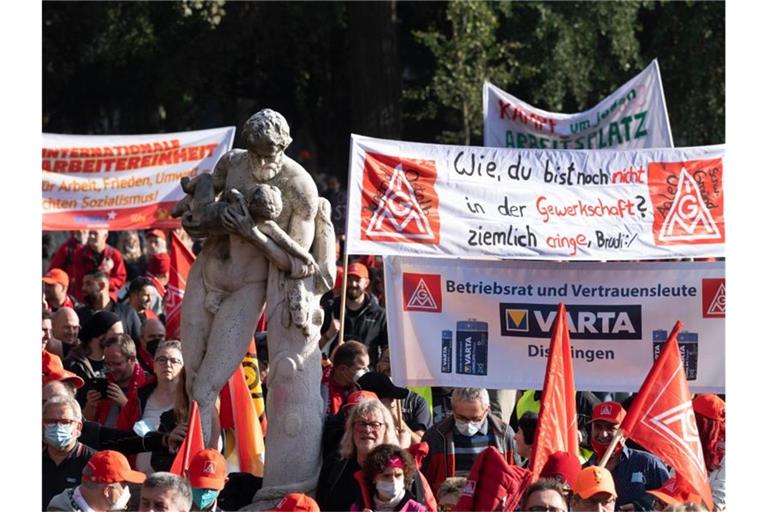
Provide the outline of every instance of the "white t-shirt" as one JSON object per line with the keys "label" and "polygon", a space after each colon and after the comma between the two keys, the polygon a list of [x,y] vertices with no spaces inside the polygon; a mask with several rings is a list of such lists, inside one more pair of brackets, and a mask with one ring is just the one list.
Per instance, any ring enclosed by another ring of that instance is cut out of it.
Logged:
{"label": "white t-shirt", "polygon": [[[158,404],[153,392],[148,399],[141,419],[150,430],[157,430],[159,426],[161,414],[173,407],[173,404]],[[147,474],[154,472],[150,464],[151,458],[151,452],[140,452],[136,458],[136,469]]]}

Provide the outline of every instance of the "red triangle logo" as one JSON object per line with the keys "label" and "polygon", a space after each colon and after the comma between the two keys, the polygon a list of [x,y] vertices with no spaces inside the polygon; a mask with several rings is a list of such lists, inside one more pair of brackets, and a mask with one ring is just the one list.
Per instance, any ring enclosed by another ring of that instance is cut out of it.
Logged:
{"label": "red triangle logo", "polygon": [[428,218],[421,208],[414,191],[404,173],[402,164],[398,164],[393,170],[388,187],[380,201],[378,207],[371,218],[365,233],[370,237],[380,237],[433,240],[435,236]]}
{"label": "red triangle logo", "polygon": [[702,197],[697,184],[693,178],[683,167],[679,177],[677,190],[671,207],[664,220],[658,237],[660,241],[666,242],[712,240],[722,240],[722,235]]}

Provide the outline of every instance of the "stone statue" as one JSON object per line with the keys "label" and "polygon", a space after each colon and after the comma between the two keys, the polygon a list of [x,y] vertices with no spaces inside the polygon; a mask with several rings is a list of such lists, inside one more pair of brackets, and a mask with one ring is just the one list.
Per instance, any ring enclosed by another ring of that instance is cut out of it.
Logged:
{"label": "stone statue", "polygon": [[283,153],[291,141],[288,124],[281,114],[266,108],[247,119],[242,133],[248,149],[233,149],[221,157],[211,175],[200,175],[181,184],[188,196],[178,203],[173,212],[190,235],[207,239],[189,273],[182,309],[181,333],[188,395],[198,402],[206,443],[211,443],[211,421],[219,391],[243,359],[261,313],[266,305],[270,370],[266,408],[269,420],[264,483],[254,500],[268,507],[289,492],[314,492],[321,462],[322,404],[320,393],[321,357],[318,347],[322,314],[318,298],[332,287],[335,275],[335,240],[329,203],[318,195],[316,185],[305,169]]}

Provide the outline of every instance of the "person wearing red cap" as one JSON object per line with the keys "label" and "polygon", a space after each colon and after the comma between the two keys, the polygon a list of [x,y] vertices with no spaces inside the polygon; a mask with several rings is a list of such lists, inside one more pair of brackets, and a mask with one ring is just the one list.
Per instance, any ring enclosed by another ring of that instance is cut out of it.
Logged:
{"label": "person wearing red cap", "polygon": [[275,508],[267,512],[320,512],[320,508],[315,500],[309,496],[299,493],[289,493],[281,499],[275,507]]}
{"label": "person wearing red cap", "polygon": [[[575,512],[613,512],[617,506],[617,494],[613,478],[610,471],[605,468],[597,466],[590,466],[581,470],[575,480],[571,502],[571,510]],[[644,507],[636,510],[650,510]]]}
{"label": "person wearing red cap", "polygon": [[[355,340],[364,344],[368,349],[371,366],[375,366],[378,361],[382,351],[387,348],[388,344],[386,317],[385,311],[378,303],[366,290],[369,284],[369,273],[367,267],[359,262],[353,262],[348,266],[347,281],[344,341]],[[341,306],[341,296],[331,302],[330,306],[324,308],[325,314],[321,328],[320,349],[332,354],[338,344],[339,322]]]}
{"label": "person wearing red cap", "polygon": [[107,244],[108,230],[90,230],[88,234],[86,244],[82,246],[73,254],[73,272],[68,272],[72,281],[72,286],[70,290],[78,301],[84,301],[84,294],[82,288],[83,279],[88,274],[96,270],[101,270],[107,274],[109,279],[109,293],[116,297],[117,291],[125,284],[127,273],[122,256],[118,250]]}
{"label": "person wearing red cap", "polygon": [[160,229],[155,228],[145,232],[146,246],[146,252],[148,257],[157,254],[167,252],[167,239],[165,233]]}
{"label": "person wearing red cap", "polygon": [[581,469],[581,464],[578,458],[569,452],[559,451],[551,454],[541,471],[540,478],[552,478],[560,482],[566,490],[572,490],[577,476]]}
{"label": "person wearing red cap", "polygon": [[[617,446],[605,465],[606,469],[611,473],[618,497],[616,503],[617,508],[632,504],[637,510],[647,510],[651,508],[654,499],[652,495],[647,494],[646,490],[660,488],[670,475],[665,464],[656,456],[645,451],[626,447],[622,441]],[[626,414],[620,403],[613,401],[597,403],[593,409],[590,440],[594,453],[585,465],[592,466],[597,465],[609,446]]]}
{"label": "person wearing red cap", "polygon": [[96,512],[118,510],[125,510],[131,497],[130,489],[127,484],[140,484],[144,482],[146,477],[143,473],[131,470],[130,466],[125,456],[118,452],[109,450],[97,452],[90,458],[82,471],[80,485],[76,487],[67,489],[53,498],[48,505],[47,511],[91,511]]}
{"label": "person wearing red cap", "polygon": [[69,487],[74,487],[80,482],[81,472],[90,458],[96,452],[92,448],[82,444],[79,440],[82,428],[82,414],[79,404],[70,396],[56,396],[44,403],[42,410],[42,432],[44,447],[42,451],[42,503],[44,507],[57,494]]}
{"label": "person wearing red cap", "polygon": [[76,309],[82,325],[95,312],[104,310],[112,312],[120,317],[125,332],[131,336],[134,341],[138,342],[140,334],[141,321],[135,310],[127,302],[116,302],[110,293],[109,284],[109,276],[101,270],[96,270],[84,276],[82,288],[84,294],[83,305]]}
{"label": "person wearing red cap", "polygon": [[715,394],[699,394],[693,399],[692,403],[699,436],[702,446],[704,462],[709,474],[709,481],[713,500],[716,511],[725,510],[725,416],[725,402]]}
{"label": "person wearing red cap", "polygon": [[52,312],[56,312],[60,307],[69,307],[73,309],[79,305],[73,296],[67,294],[69,288],[70,280],[68,275],[64,270],[57,268],[53,268],[46,273],[42,279],[44,286],[43,293],[49,308]]}
{"label": "person wearing red cap", "polygon": [[200,451],[194,455],[190,461],[188,472],[188,479],[192,489],[193,510],[202,511],[221,511],[217,506],[217,498],[227,481],[227,462],[217,449],[209,448]]}

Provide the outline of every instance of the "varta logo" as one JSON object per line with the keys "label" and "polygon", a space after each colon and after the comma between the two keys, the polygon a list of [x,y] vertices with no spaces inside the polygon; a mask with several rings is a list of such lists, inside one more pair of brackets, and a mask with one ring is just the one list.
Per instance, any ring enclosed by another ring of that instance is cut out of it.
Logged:
{"label": "varta logo", "polygon": [[[596,305],[567,305],[567,315],[569,330],[572,339],[607,339],[640,340],[642,336],[641,305],[620,305],[616,306]],[[556,317],[557,305],[546,304],[500,303],[501,325],[501,336],[508,336],[540,338],[549,338]]]}

